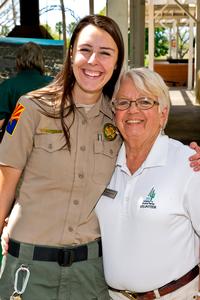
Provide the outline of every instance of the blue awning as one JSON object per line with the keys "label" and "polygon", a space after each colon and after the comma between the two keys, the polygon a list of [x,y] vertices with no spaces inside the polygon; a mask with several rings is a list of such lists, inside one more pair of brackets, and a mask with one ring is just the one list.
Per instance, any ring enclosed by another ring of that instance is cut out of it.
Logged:
{"label": "blue awning", "polygon": [[28,42],[32,42],[36,43],[40,45],[51,46],[62,46],[64,45],[64,41],[62,40],[43,39],[33,38],[26,38],[8,37],[0,37],[0,43],[4,43],[19,44],[23,44]]}

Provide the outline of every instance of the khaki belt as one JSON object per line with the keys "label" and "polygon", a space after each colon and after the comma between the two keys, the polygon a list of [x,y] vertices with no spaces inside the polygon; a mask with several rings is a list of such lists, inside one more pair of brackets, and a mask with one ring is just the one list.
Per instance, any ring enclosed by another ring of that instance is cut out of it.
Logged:
{"label": "khaki belt", "polygon": [[[199,275],[199,269],[198,265],[191,270],[180,278],[169,283],[157,289],[157,290],[161,297],[162,296],[171,293],[187,284]],[[142,293],[137,293],[132,291],[124,290],[120,290],[110,287],[109,288],[110,290],[121,293],[129,299],[135,300],[133,299],[142,300],[151,300],[156,299],[156,296],[154,291],[150,291]]]}

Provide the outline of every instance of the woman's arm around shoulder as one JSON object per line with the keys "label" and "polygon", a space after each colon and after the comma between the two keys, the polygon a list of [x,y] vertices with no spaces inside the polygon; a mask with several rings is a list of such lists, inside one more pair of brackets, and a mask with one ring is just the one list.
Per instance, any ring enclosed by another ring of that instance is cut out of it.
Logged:
{"label": "woman's arm around shoulder", "polygon": [[196,152],[197,153],[193,155],[189,158],[190,162],[190,165],[193,169],[195,171],[200,171],[200,146],[197,146],[199,145],[195,142],[191,142],[190,144],[190,148],[194,149]]}

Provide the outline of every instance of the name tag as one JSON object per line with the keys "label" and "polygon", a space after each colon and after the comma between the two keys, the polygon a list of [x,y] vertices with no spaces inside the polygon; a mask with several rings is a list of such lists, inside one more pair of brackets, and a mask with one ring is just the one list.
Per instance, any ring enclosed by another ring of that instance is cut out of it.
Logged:
{"label": "name tag", "polygon": [[107,188],[106,188],[103,193],[102,195],[106,196],[113,199],[116,197],[117,193],[117,191]]}
{"label": "name tag", "polygon": [[51,129],[45,128],[41,128],[40,130],[42,133],[46,133],[53,134],[63,133],[63,130]]}

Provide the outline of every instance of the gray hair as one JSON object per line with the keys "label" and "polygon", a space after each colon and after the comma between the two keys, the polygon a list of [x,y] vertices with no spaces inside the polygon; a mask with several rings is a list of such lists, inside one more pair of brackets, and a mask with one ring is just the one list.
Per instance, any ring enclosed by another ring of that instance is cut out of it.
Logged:
{"label": "gray hair", "polygon": [[123,79],[128,78],[130,78],[133,82],[137,90],[147,96],[156,98],[158,101],[160,105],[160,111],[163,111],[164,108],[167,107],[168,113],[166,121],[164,125],[165,127],[166,125],[170,108],[170,97],[168,88],[161,76],[157,73],[156,72],[144,67],[139,67],[141,68],[133,68],[123,73],[118,82],[115,89],[114,96],[116,95],[120,87],[120,83]]}

